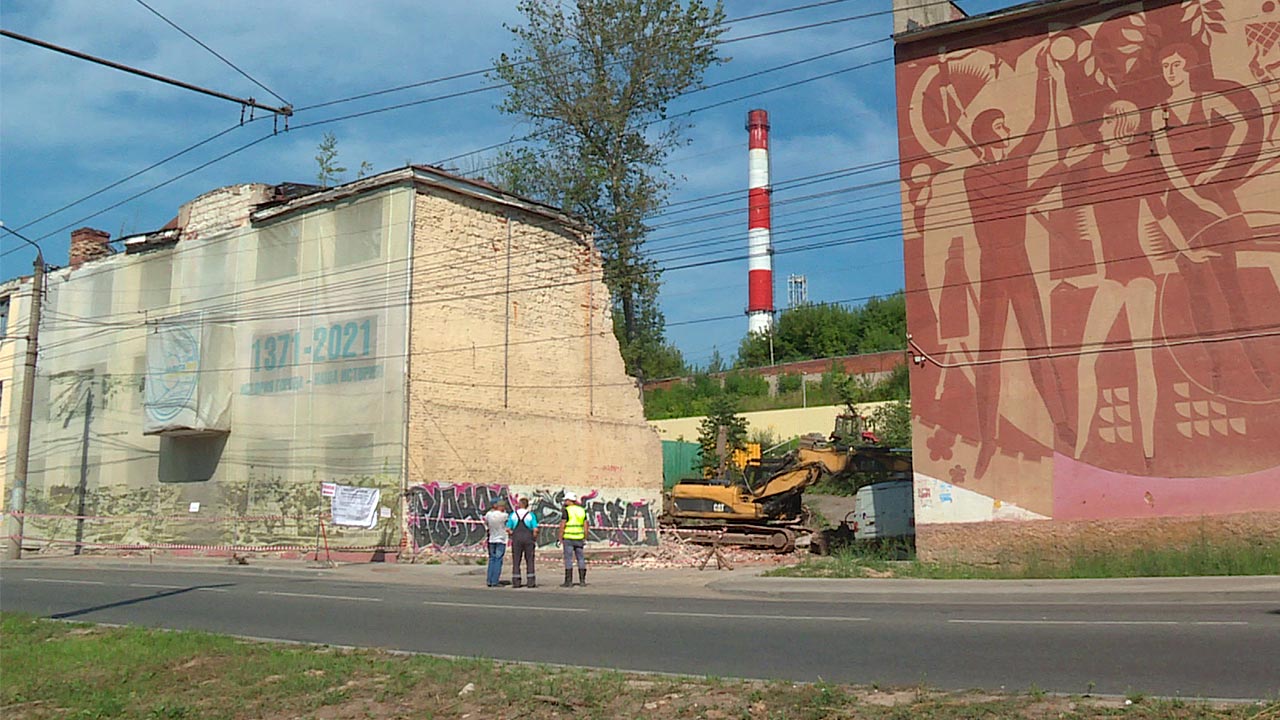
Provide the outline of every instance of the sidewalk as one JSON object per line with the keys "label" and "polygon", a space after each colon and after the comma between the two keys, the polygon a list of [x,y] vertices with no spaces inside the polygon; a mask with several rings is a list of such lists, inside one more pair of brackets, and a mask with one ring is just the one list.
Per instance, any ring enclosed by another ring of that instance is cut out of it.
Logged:
{"label": "sidewalk", "polygon": [[[714,597],[735,596],[747,598],[808,601],[865,599],[916,602],[934,600],[990,599],[997,595],[1039,600],[1096,595],[1133,595],[1148,599],[1157,594],[1194,594],[1217,600],[1245,594],[1274,600],[1280,608],[1280,576],[1248,576],[1058,580],[811,579],[761,577],[762,573],[775,566],[743,566],[733,571],[699,570],[694,568],[646,569],[602,565],[590,567],[588,592],[595,594],[652,597]],[[466,589],[483,587],[485,566],[454,564],[362,563],[340,564],[328,569],[307,561],[254,558],[247,565],[229,564],[225,558],[158,558],[151,560],[145,557],[65,556],[0,562],[0,573],[18,569],[44,569],[147,570],[196,573],[303,576],[330,579],[336,583],[410,585]],[[540,558],[539,580],[544,588],[557,587],[563,577],[561,564]]]}

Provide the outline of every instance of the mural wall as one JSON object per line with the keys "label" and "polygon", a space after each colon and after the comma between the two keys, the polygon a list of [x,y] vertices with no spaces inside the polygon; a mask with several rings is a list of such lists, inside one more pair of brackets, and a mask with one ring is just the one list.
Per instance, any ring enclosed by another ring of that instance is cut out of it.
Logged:
{"label": "mural wall", "polygon": [[1049,4],[1030,17],[898,44],[897,79],[909,326],[920,366],[912,372],[919,523],[1038,518],[1077,519],[1280,510],[1280,190],[1280,5],[1270,0],[1151,0],[1064,9]]}

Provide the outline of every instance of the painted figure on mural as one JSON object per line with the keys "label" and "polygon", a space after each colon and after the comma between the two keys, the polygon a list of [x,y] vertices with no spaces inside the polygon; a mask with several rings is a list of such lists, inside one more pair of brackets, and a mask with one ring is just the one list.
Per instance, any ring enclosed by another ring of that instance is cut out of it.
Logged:
{"label": "painted figure on mural", "polygon": [[1192,251],[1159,195],[1140,195],[1131,189],[1161,175],[1160,165],[1136,142],[1142,118],[1137,104],[1119,99],[1106,107],[1099,125],[1101,140],[1081,161],[1072,164],[1071,183],[1079,185],[1092,213],[1096,230],[1094,256],[1099,259],[1096,291],[1086,316],[1077,374],[1078,402],[1078,432],[1074,455],[1080,458],[1090,439],[1098,397],[1096,362],[1123,313],[1134,347],[1135,381],[1142,451],[1149,468],[1154,452],[1154,427],[1158,393],[1151,341],[1156,335],[1157,275],[1149,257],[1159,251],[1144,245],[1143,221],[1144,212],[1150,216],[1182,255],[1192,262],[1203,263],[1216,254],[1206,250]]}
{"label": "painted figure on mural", "polygon": [[[1186,42],[1165,46],[1159,54],[1162,76],[1168,88],[1168,97],[1151,112],[1151,123],[1155,147],[1170,184],[1167,199],[1169,210],[1194,247],[1210,247],[1218,254],[1204,264],[1178,262],[1192,296],[1203,299],[1216,292],[1223,298],[1228,318],[1219,317],[1209,302],[1192,302],[1190,314],[1198,332],[1205,335],[1223,334],[1235,328],[1250,327],[1249,306],[1239,280],[1237,261],[1238,246],[1253,237],[1229,180],[1233,171],[1238,171],[1248,131],[1247,122],[1237,105],[1224,93],[1199,92],[1194,86],[1192,68],[1199,66],[1201,51]],[[1228,351],[1223,342],[1204,342],[1210,361],[1210,385],[1215,390],[1220,389]],[[1246,341],[1240,344],[1258,382],[1271,388],[1272,378],[1264,358],[1255,345]]]}
{"label": "painted figure on mural", "polygon": [[1261,4],[1259,21],[1246,24],[1245,29],[1246,45],[1252,50],[1248,68],[1253,78],[1265,91],[1268,101],[1267,105],[1270,116],[1265,133],[1266,140],[1272,148],[1280,146],[1280,16],[1277,16],[1277,3],[1271,0]]}
{"label": "painted figure on mural", "polygon": [[[1003,110],[989,107],[976,115],[969,133],[980,160],[964,170],[963,181],[980,255],[979,272],[979,348],[985,360],[998,360],[1001,349],[1011,346],[1005,333],[1008,316],[1012,312],[1024,348],[1031,354],[1049,349],[1045,314],[1026,246],[1027,212],[1062,180],[1062,163],[1057,163],[1033,182],[1030,178],[1030,158],[1040,144],[1051,117],[1051,77],[1063,72],[1042,48],[1035,58],[1037,80],[1033,120],[1015,144]],[[982,444],[973,476],[981,478],[996,450],[1001,363],[989,362],[975,367],[978,428]],[[1059,379],[1052,363],[1030,359],[1027,366],[1061,441],[1074,447],[1076,439],[1063,406]]]}

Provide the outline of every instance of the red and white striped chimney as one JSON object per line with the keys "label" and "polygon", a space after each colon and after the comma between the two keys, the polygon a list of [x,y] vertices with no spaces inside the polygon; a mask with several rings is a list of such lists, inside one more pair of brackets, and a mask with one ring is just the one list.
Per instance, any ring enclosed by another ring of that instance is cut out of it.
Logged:
{"label": "red and white striped chimney", "polygon": [[770,192],[768,145],[769,124],[767,110],[757,109],[748,111],[746,128],[749,133],[749,187],[748,266],[749,274],[748,331],[752,333],[769,331],[773,323],[774,303],[773,299]]}

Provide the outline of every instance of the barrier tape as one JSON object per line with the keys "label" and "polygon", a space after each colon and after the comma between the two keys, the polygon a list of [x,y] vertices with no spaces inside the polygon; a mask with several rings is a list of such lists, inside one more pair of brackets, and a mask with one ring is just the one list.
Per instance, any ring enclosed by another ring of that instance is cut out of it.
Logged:
{"label": "barrier tape", "polygon": [[[318,516],[313,514],[293,515],[235,516],[200,516],[195,514],[131,516],[111,516],[48,514],[4,511],[4,515],[16,517],[42,519],[64,519],[94,521],[144,521],[169,520],[180,521],[215,522],[298,520],[309,520],[314,519]],[[323,515],[326,520],[331,519],[331,512]]]}
{"label": "barrier tape", "polygon": [[[207,523],[224,522],[308,521],[316,519],[317,515],[210,516],[201,516],[194,514],[187,514],[156,516],[110,516],[51,514],[3,511],[6,516],[36,519],[82,520],[100,522],[135,522],[148,521],[203,522]],[[406,517],[410,525],[425,521],[470,525],[485,525],[484,519],[466,518],[449,518],[437,516],[410,514]],[[641,531],[641,526],[612,526],[591,524],[590,529],[601,531]],[[540,523],[540,528],[558,528],[564,523]],[[331,513],[324,513],[320,517],[330,523],[332,519]],[[643,530],[647,533],[662,528],[645,526]]]}

